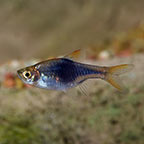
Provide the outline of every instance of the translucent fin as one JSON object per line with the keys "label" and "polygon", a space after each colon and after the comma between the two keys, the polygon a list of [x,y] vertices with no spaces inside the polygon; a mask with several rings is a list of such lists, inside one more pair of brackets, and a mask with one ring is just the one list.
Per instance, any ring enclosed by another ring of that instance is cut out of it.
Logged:
{"label": "translucent fin", "polygon": [[75,59],[79,58],[81,53],[81,49],[80,49],[73,51],[73,52],[68,54],[64,56],[52,57],[50,57],[46,60],[51,60],[64,57],[65,58],[71,59]]}
{"label": "translucent fin", "polygon": [[120,75],[130,71],[134,68],[134,65],[132,64],[121,64],[123,65],[114,66],[110,67],[109,72],[114,75]]}
{"label": "translucent fin", "polygon": [[80,56],[81,50],[79,49],[77,50],[76,50],[69,54],[63,57],[66,57],[64,58],[74,59],[78,58]]}
{"label": "translucent fin", "polygon": [[57,59],[55,57],[49,57],[47,60]]}
{"label": "translucent fin", "polygon": [[122,91],[124,89],[120,79],[118,76],[114,75],[109,75],[107,79],[105,80],[108,82],[113,86],[119,90]]}
{"label": "translucent fin", "polygon": [[122,64],[124,65],[113,66],[109,68],[108,73],[106,76],[105,80],[115,87],[116,88],[121,91],[123,90],[123,88],[119,75],[123,74],[130,71],[134,68],[134,65],[132,64]]}
{"label": "translucent fin", "polygon": [[90,95],[88,93],[88,91],[86,83],[84,83],[80,85],[79,86],[81,93],[82,93],[86,96]]}

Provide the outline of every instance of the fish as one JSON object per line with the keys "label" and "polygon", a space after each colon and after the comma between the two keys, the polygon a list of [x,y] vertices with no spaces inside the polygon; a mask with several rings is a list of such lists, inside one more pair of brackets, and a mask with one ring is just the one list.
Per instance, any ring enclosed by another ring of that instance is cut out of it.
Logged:
{"label": "fish", "polygon": [[27,84],[40,88],[52,90],[56,90],[65,91],[71,88],[77,87],[87,80],[90,79],[100,79],[106,81],[120,91],[122,91],[122,87],[120,83],[119,76],[124,73],[128,72],[132,70],[134,66],[133,64],[124,64],[112,66],[100,66],[87,64],[79,62],[75,60],[74,61],[74,57],[79,55],[80,51],[81,50],[77,50],[75,51],[62,57],[52,58],[35,64],[18,70],[17,73],[19,78],[26,84]]}

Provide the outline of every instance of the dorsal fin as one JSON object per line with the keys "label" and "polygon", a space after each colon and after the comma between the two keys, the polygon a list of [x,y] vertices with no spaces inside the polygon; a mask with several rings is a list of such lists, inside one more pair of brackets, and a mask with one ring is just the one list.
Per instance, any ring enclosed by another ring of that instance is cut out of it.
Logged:
{"label": "dorsal fin", "polygon": [[81,50],[79,49],[74,51],[73,52],[68,54],[63,57],[71,59],[76,59],[80,56]]}

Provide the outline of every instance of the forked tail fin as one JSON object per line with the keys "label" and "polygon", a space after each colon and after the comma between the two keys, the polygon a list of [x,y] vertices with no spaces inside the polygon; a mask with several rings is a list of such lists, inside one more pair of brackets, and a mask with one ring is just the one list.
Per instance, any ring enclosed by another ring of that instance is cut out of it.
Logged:
{"label": "forked tail fin", "polygon": [[121,91],[122,91],[121,80],[120,82],[119,76],[124,73],[131,71],[134,67],[134,65],[132,64],[124,64],[120,65],[114,66],[108,68],[108,73],[106,75],[105,80],[115,87],[116,88]]}

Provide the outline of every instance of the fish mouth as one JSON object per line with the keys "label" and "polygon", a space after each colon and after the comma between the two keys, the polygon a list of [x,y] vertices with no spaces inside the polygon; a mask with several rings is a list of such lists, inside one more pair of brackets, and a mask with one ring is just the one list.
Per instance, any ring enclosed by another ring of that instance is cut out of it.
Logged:
{"label": "fish mouth", "polygon": [[27,84],[27,81],[24,79],[23,74],[24,70],[20,69],[21,70],[17,70],[17,75],[20,80],[24,83]]}
{"label": "fish mouth", "polygon": [[22,79],[22,75],[23,71],[22,69],[18,70],[17,71],[17,76],[21,79]]}

